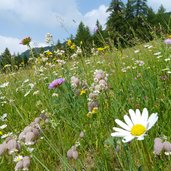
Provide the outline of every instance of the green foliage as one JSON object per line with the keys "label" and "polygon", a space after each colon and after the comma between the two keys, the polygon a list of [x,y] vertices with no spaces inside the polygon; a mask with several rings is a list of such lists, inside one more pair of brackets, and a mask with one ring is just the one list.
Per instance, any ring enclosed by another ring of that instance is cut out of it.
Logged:
{"label": "green foliage", "polygon": [[86,47],[87,46],[88,46],[91,41],[91,36],[89,28],[82,23],[84,22],[80,22],[79,26],[78,27],[76,35],[74,41],[77,45],[84,44],[82,45]]}
{"label": "green foliage", "polygon": [[0,60],[0,66],[2,69],[5,65],[10,64],[11,66],[12,62],[12,57],[10,52],[8,48],[6,48],[4,52],[2,54]]}
{"label": "green foliage", "polygon": [[[162,40],[157,39],[155,41],[140,45],[132,48],[122,49],[122,51],[113,49],[113,52],[107,52],[106,54],[93,56],[89,59],[81,58],[66,63],[65,65],[61,66],[55,62],[44,65],[37,65],[31,69],[24,69],[14,73],[0,75],[0,117],[4,113],[8,113],[7,122],[7,127],[3,130],[3,134],[11,132],[16,136],[43,111],[47,112],[50,120],[41,131],[42,138],[37,140],[35,145],[33,145],[34,151],[30,153],[26,151],[26,147],[23,143],[20,155],[32,155],[30,169],[32,171],[85,170],[104,170],[108,171],[127,170],[135,171],[140,170],[170,170],[171,159],[162,152],[160,156],[154,156],[153,151],[154,137],[167,137],[168,141],[171,141],[170,136],[170,128],[171,122],[170,117],[171,103],[170,99],[171,95],[170,78],[170,60],[165,61],[171,52],[170,48],[164,44]],[[158,113],[159,119],[156,125],[149,131],[145,137],[144,141],[133,140],[131,143],[125,144],[121,142],[121,138],[115,138],[111,137],[112,129],[116,124],[115,119],[122,119],[129,109],[135,109],[139,108],[141,111],[145,107],[149,108],[149,113]],[[108,89],[98,97],[99,103],[99,108],[97,113],[91,119],[86,116],[88,112],[87,106],[91,86],[93,82],[93,72],[97,69],[101,69],[109,74],[108,81]],[[86,94],[80,95],[74,93],[70,83],[70,79],[73,75],[78,77],[82,80],[86,80],[88,86]],[[1,171],[14,170],[15,164],[13,161],[13,156],[6,154],[1,157]],[[48,84],[57,77],[64,77],[66,82],[56,89],[48,90]],[[77,148],[79,155],[77,160],[67,158],[67,151],[75,144],[79,145]],[[82,138],[79,137],[81,130],[86,135]],[[9,81],[9,85],[5,87],[1,85]],[[140,50],[136,54],[135,50]],[[143,65],[139,65],[140,60]],[[149,47],[145,49],[144,45]]]}
{"label": "green foliage", "polygon": [[121,0],[112,0],[107,12],[109,12],[109,16],[108,20],[106,24],[107,25],[106,30],[109,34],[115,46],[117,46],[117,47],[121,45],[122,47],[135,45],[136,43],[135,39],[137,39],[141,42],[143,41],[147,42],[153,39],[155,35],[160,36],[164,33],[166,33],[170,32],[170,14],[165,12],[165,8],[161,5],[159,8],[158,12],[156,13],[150,8],[149,8],[147,4],[147,0],[128,0],[125,6]]}

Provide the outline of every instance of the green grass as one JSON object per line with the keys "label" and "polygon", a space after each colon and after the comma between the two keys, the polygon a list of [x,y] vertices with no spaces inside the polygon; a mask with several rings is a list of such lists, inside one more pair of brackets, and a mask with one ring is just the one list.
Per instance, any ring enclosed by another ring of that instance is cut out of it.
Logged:
{"label": "green grass", "polygon": [[[36,72],[32,69],[19,70],[18,72],[0,75],[0,83],[9,82],[9,86],[0,89],[0,115],[7,112],[8,116],[7,122],[8,127],[4,129],[4,133],[11,132],[17,135],[40,114],[43,110],[47,112],[51,121],[43,127],[41,135],[44,139],[39,139],[33,147],[36,149],[31,153],[31,161],[30,170],[34,171],[83,170],[81,169],[90,170],[109,171],[113,170],[120,171],[147,171],[151,170],[158,171],[158,170],[167,171],[171,169],[171,160],[169,156],[165,156],[163,153],[159,156],[155,157],[153,153],[154,138],[166,136],[170,142],[170,129],[171,121],[170,117],[171,105],[171,76],[164,69],[171,66],[170,61],[163,60],[170,56],[171,50],[169,46],[164,45],[160,39],[147,44],[154,46],[151,48],[145,48],[143,44],[132,48],[126,49],[121,52],[116,50],[88,58],[82,58],[70,61],[65,64],[63,69],[57,63],[53,66],[36,66]],[[113,132],[112,127],[116,125],[114,119],[119,119],[123,120],[123,116],[128,113],[128,109],[139,109],[142,111],[145,106],[151,113],[158,113],[159,119],[157,123],[148,133],[144,141],[133,140],[131,143],[125,144],[121,142],[121,138],[114,138],[109,135]],[[70,78],[74,75],[78,77],[82,80],[86,80],[89,86],[93,83],[93,72],[97,69],[101,69],[109,74],[108,81],[108,90],[101,93],[98,99],[99,103],[99,111],[90,118],[87,117],[88,109],[87,107],[89,90],[83,96],[75,96],[70,83]],[[6,154],[0,158],[0,163],[1,171],[10,171],[14,170],[15,164],[12,157]],[[77,148],[79,155],[77,160],[67,158],[67,152],[78,140],[81,145]],[[48,84],[58,77],[65,77],[65,82],[58,89],[48,90]],[[25,97],[24,96],[30,89],[29,83],[35,84],[29,95]],[[134,62],[138,60],[143,61],[145,65],[139,66]],[[30,155],[22,146],[21,155]],[[81,131],[85,132],[84,138],[78,138]],[[161,58],[157,58],[153,53],[160,52]],[[58,97],[53,97],[52,93],[58,93]],[[76,63],[77,68],[73,69],[73,63]],[[138,53],[133,53],[137,49],[141,51]],[[36,95],[32,95],[36,91],[40,92]],[[29,82],[22,83],[28,78]],[[118,145],[119,151],[115,152]],[[164,76],[167,79],[163,80]]]}

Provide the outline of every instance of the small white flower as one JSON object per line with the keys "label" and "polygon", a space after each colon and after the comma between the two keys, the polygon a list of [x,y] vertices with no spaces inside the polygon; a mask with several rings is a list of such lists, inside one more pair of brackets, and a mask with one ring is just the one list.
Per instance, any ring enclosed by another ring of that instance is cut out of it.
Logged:
{"label": "small white flower", "polygon": [[162,58],[164,56],[160,55],[156,57],[158,58],[156,59]]}
{"label": "small white flower", "polygon": [[167,71],[171,70],[167,67],[167,68],[161,70],[163,71]]}
{"label": "small white flower", "polygon": [[1,138],[2,139],[6,138],[12,135],[14,133],[10,132],[9,133],[2,135]]}
{"label": "small white flower", "polygon": [[34,90],[33,95],[35,95],[39,94],[39,90],[35,91]]}
{"label": "small white flower", "polygon": [[145,135],[148,130],[152,128],[157,121],[158,119],[157,113],[153,113],[149,118],[148,110],[145,108],[144,107],[142,114],[142,116],[139,109],[136,109],[135,113],[132,109],[129,110],[130,118],[128,115],[124,115],[124,119],[125,123],[118,119],[115,119],[115,122],[122,128],[113,127],[113,129],[115,132],[111,134],[111,136],[116,137],[123,137],[122,141],[125,142],[129,142],[135,138],[136,138],[139,140],[143,140]]}
{"label": "small white flower", "polygon": [[146,47],[149,49],[153,48],[152,44],[151,46]]}
{"label": "small white flower", "polygon": [[53,37],[51,33],[47,33],[45,36],[45,42],[48,43],[52,42]]}
{"label": "small white flower", "polygon": [[1,130],[7,127],[7,125],[5,124],[1,126],[0,127]]}
{"label": "small white flower", "polygon": [[6,119],[8,115],[7,113],[4,113],[0,118],[1,121],[6,121]]}
{"label": "small white flower", "polygon": [[26,93],[25,93],[24,97],[28,96],[30,94],[31,90],[30,90]]}
{"label": "small white flower", "polygon": [[29,79],[27,79],[23,81],[23,84],[29,82]]}
{"label": "small white flower", "polygon": [[28,147],[27,150],[28,152],[32,153],[34,150],[34,148]]}
{"label": "small white flower", "polygon": [[147,45],[144,45],[145,48],[147,48],[151,45],[145,44]]}
{"label": "small white flower", "polygon": [[161,54],[161,52],[157,52],[152,55],[157,56]]}
{"label": "small white flower", "polygon": [[57,97],[60,96],[56,93],[53,93],[52,96],[53,97]]}
{"label": "small white flower", "polygon": [[29,85],[32,90],[34,88],[34,84],[32,83],[27,84]]}
{"label": "small white flower", "polygon": [[164,154],[168,156],[171,155],[171,152],[164,152]]}
{"label": "small white flower", "polygon": [[9,82],[6,82],[2,84],[1,83],[0,88],[4,88],[8,86],[9,84]]}
{"label": "small white flower", "polygon": [[163,60],[167,61],[166,62],[171,60],[170,58],[167,58]]}
{"label": "small white flower", "polygon": [[23,158],[23,156],[19,155],[17,157],[16,155],[13,161],[15,162],[18,162],[22,160]]}
{"label": "small white flower", "polygon": [[140,52],[140,50],[135,50],[134,52],[135,54]]}

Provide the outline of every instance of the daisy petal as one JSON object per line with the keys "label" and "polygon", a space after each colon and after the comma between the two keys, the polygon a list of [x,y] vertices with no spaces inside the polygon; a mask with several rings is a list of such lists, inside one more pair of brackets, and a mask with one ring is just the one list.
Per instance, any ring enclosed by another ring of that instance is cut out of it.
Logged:
{"label": "daisy petal", "polygon": [[143,122],[147,123],[148,117],[148,110],[145,108],[144,108],[142,113],[142,117],[141,117]]}
{"label": "daisy petal", "polygon": [[132,121],[134,125],[135,123],[136,125],[137,121],[135,112],[131,109],[129,109],[129,113]]}
{"label": "daisy petal", "polygon": [[134,139],[134,136],[130,135],[126,136],[122,139],[122,142],[126,143],[129,142]]}
{"label": "daisy petal", "polygon": [[120,128],[114,127],[113,126],[113,130],[117,132],[122,133],[126,135],[130,134],[130,132]]}
{"label": "daisy petal", "polygon": [[139,109],[136,109],[136,110],[135,114],[136,112],[137,122],[140,123],[141,123],[141,113]]}
{"label": "daisy petal", "polygon": [[137,140],[144,140],[144,135],[143,135],[139,137],[138,136]]}
{"label": "daisy petal", "polygon": [[158,118],[157,113],[153,113],[153,115],[152,113],[148,120],[147,129],[148,130],[157,122]]}
{"label": "daisy petal", "polygon": [[132,121],[131,120],[128,116],[129,115],[124,115],[124,119],[127,125],[131,128],[133,125]]}
{"label": "daisy petal", "polygon": [[126,135],[124,134],[119,132],[118,132],[111,133],[111,136],[114,137],[124,137]]}
{"label": "daisy petal", "polygon": [[118,125],[126,130],[130,131],[132,129],[130,127],[120,120],[119,119],[115,119],[115,121]]}

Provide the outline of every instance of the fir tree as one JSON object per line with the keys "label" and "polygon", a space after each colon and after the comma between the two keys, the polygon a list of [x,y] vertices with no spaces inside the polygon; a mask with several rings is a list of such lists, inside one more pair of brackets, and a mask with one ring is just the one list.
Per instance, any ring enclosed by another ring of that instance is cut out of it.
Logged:
{"label": "fir tree", "polygon": [[121,42],[123,43],[124,39],[123,35],[127,34],[126,33],[126,25],[124,13],[125,7],[122,1],[120,0],[112,0],[112,2],[110,4],[108,9],[106,11],[110,13],[108,19],[108,20],[106,24],[107,27],[106,30],[107,31],[109,32],[110,36],[113,40],[115,45],[119,45],[117,44]]}
{"label": "fir tree", "polygon": [[81,43],[83,47],[84,45],[84,47],[89,45],[91,42],[91,34],[89,28],[86,26],[85,26],[83,22],[80,22],[79,26],[78,27],[74,42],[79,46]]}
{"label": "fir tree", "polygon": [[11,66],[12,62],[12,57],[10,52],[8,48],[7,47],[3,53],[2,52],[0,63],[1,68],[3,68],[5,65],[10,64]]}

